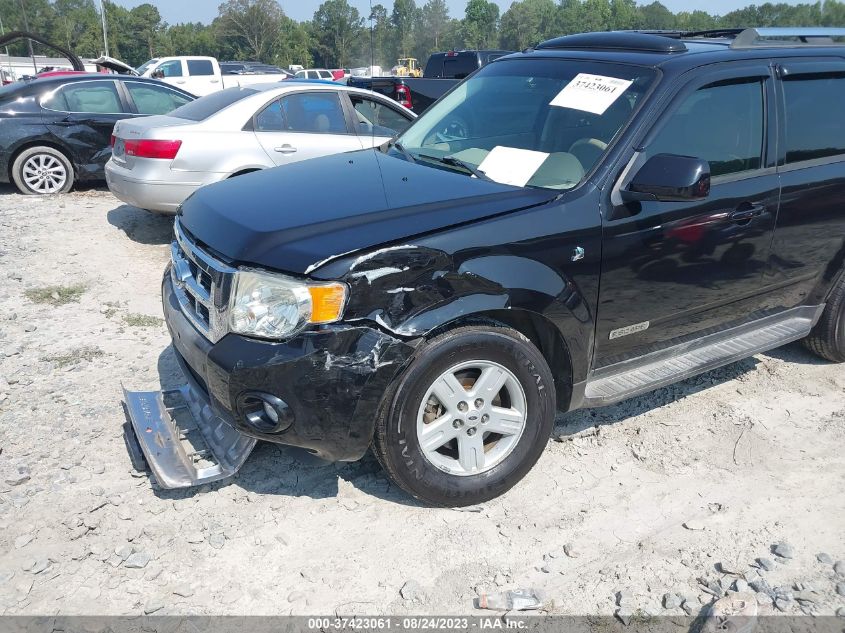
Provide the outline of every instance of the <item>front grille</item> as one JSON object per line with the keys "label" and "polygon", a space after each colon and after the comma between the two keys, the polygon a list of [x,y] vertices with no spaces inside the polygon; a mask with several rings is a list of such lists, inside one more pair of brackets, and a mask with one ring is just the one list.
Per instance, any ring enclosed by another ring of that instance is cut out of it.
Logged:
{"label": "front grille", "polygon": [[171,277],[177,298],[183,313],[207,339],[216,343],[227,331],[228,303],[231,286],[236,270],[208,254],[185,231],[177,217],[174,226],[175,239],[171,246]]}

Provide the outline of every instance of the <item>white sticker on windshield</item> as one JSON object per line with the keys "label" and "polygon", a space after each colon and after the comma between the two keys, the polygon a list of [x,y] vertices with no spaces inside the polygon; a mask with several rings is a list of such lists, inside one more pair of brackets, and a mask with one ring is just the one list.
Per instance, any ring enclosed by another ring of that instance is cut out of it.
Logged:
{"label": "white sticker on windshield", "polygon": [[522,187],[531,179],[548,157],[547,153],[502,146],[495,146],[477,168],[498,183]]}
{"label": "white sticker on windshield", "polygon": [[580,73],[551,101],[550,105],[575,109],[601,115],[632,85],[632,81],[609,77]]}

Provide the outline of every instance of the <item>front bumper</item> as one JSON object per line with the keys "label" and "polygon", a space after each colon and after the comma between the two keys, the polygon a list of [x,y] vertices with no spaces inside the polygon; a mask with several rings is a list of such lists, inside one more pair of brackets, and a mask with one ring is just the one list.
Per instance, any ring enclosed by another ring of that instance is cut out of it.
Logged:
{"label": "front bumper", "polygon": [[131,176],[129,170],[118,165],[114,161],[110,161],[106,164],[105,171],[106,182],[112,194],[125,203],[144,209],[162,213],[175,214],[180,204],[190,195],[205,183],[201,182],[168,182],[143,179]]}
{"label": "front bumper", "polygon": [[[205,436],[212,425],[214,435],[230,430],[236,432],[215,451],[236,445],[240,437],[262,440],[304,448],[329,461],[353,461],[363,456],[370,444],[379,407],[389,385],[413,352],[415,344],[400,340],[374,328],[339,324],[304,333],[284,342],[262,341],[228,333],[214,345],[198,331],[181,311],[168,271],[165,275],[162,288],[165,319],[169,328],[175,353],[186,379],[188,397],[197,399],[198,405],[190,411]],[[252,426],[237,405],[244,394],[258,392],[280,398],[289,408],[292,424],[279,432],[263,432]],[[164,417],[152,395],[146,394],[146,405],[135,411],[153,411],[153,416]],[[144,413],[135,412],[132,425],[137,435],[146,426],[142,420]],[[228,460],[238,465],[242,450],[237,448]],[[130,404],[134,394],[127,393],[127,407],[132,415]],[[147,459],[161,461],[145,449]],[[195,410],[208,412],[198,420]],[[215,426],[221,420],[227,428]]]}

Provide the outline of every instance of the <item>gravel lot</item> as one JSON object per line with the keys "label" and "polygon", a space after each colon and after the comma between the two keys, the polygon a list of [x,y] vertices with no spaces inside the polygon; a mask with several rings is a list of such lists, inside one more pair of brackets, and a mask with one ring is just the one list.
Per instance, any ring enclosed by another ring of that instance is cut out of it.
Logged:
{"label": "gravel lot", "polygon": [[122,205],[101,187],[50,198],[23,198],[4,186],[0,196],[0,614],[341,614],[471,613],[476,592],[523,587],[543,589],[551,614],[614,614],[622,590],[623,611],[682,614],[684,607],[696,613],[712,600],[699,579],[721,594],[737,579],[760,589],[761,611],[773,610],[772,595],[786,614],[844,612],[844,564],[845,549],[845,367],[822,362],[793,344],[612,407],[563,416],[540,462],[522,483],[501,499],[467,511],[424,508],[389,484],[372,457],[355,464],[326,464],[296,450],[260,445],[235,480],[186,492],[157,490],[146,475],[132,472],[122,438],[121,383],[134,390],[176,385],[178,374],[161,314],[159,282],[168,257],[172,220]]}

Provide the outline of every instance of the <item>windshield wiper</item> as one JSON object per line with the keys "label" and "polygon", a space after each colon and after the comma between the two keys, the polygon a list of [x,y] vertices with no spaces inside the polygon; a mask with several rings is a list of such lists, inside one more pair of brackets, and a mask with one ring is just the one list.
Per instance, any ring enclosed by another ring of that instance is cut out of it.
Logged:
{"label": "windshield wiper", "polygon": [[399,141],[395,140],[388,141],[388,148],[393,147],[397,149],[408,161],[408,162],[415,163],[418,161],[414,157]]}
{"label": "windshield wiper", "polygon": [[456,166],[465,170],[477,178],[483,180],[490,182],[496,182],[496,181],[474,166],[464,161],[453,156],[436,157],[436,156],[420,154],[418,158],[423,158],[429,160],[452,166]]}

